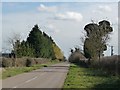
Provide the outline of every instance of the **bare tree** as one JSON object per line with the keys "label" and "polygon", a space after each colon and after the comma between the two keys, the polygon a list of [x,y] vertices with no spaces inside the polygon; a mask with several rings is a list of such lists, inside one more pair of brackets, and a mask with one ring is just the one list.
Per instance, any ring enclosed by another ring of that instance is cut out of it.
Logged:
{"label": "bare tree", "polygon": [[16,48],[15,44],[16,42],[21,40],[21,35],[18,33],[13,33],[12,37],[8,37],[8,41],[7,39],[8,45],[9,43],[12,47],[12,51],[13,49],[15,52]]}
{"label": "bare tree", "polygon": [[16,66],[16,62],[17,52],[18,47],[17,46],[17,42],[20,42],[21,38],[21,35],[18,33],[13,33],[12,37],[8,37],[8,40],[7,41],[10,46],[11,44],[12,49],[11,51],[11,55],[13,55],[14,59],[13,57],[14,62],[14,66]]}
{"label": "bare tree", "polygon": [[18,33],[13,33],[12,37],[8,37],[8,44],[10,44],[12,48],[13,51],[16,51],[17,50],[16,43],[16,42],[21,40],[21,35]]}

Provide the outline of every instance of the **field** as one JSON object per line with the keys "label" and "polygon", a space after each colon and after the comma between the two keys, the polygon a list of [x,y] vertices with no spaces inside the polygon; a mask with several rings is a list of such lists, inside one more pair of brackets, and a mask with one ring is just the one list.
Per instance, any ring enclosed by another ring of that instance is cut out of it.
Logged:
{"label": "field", "polygon": [[67,88],[90,88],[88,89],[99,88],[97,89],[102,88],[102,89],[105,88],[109,88],[116,89],[120,88],[120,76],[113,76],[109,74],[108,74],[104,71],[96,69],[90,68],[85,68],[72,64],[71,64],[69,72],[64,84],[63,89],[63,90]]}

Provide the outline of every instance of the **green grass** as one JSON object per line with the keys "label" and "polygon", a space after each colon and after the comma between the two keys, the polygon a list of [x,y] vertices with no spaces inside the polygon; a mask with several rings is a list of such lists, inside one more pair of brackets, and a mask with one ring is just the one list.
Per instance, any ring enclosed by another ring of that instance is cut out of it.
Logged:
{"label": "green grass", "polygon": [[120,77],[108,75],[107,73],[102,71],[103,70],[98,70],[91,68],[86,68],[80,67],[76,65],[73,65],[73,63],[70,67],[70,69],[64,84],[63,89],[66,88],[87,88],[91,89],[96,88],[120,88]]}
{"label": "green grass", "polygon": [[6,79],[6,78],[14,76],[22,73],[29,72],[34,70],[39,69],[42,67],[46,67],[56,63],[58,63],[58,61],[56,60],[52,61],[51,61],[44,64],[40,64],[34,65],[31,67],[18,67],[4,68],[6,69],[2,72],[2,76],[0,73],[0,75],[2,79]]}

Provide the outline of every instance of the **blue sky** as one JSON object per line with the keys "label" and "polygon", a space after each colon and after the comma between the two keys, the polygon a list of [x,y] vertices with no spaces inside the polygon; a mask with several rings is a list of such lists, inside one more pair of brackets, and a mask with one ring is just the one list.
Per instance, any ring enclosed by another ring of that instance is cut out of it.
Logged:
{"label": "blue sky", "polygon": [[[26,39],[30,31],[35,24],[38,24],[42,31],[44,31],[51,36],[52,36],[55,41],[62,50],[64,52],[65,56],[69,56],[70,52],[69,52],[71,47],[72,48],[78,45],[81,47],[82,49],[82,46],[80,46],[81,45],[83,44],[80,39],[82,36],[83,38],[85,33],[84,30],[84,26],[89,23],[93,20],[97,23],[102,20],[105,19],[110,21],[114,30],[114,31],[111,35],[111,39],[109,42],[109,44],[114,46],[115,51],[114,52],[116,55],[118,52],[118,29],[117,25],[119,24],[117,23],[118,17],[118,11],[117,2],[79,2],[75,3],[63,2],[15,2],[3,2],[2,5],[2,46],[5,46],[2,48],[11,48],[11,46],[7,44],[6,45],[7,38],[11,36],[12,38],[12,33],[18,33],[21,35],[22,39]],[[109,47],[107,52],[105,52],[106,55],[110,55],[110,50]]]}
{"label": "blue sky", "polygon": [[[118,2],[120,0],[29,0],[29,2]],[[28,0],[0,0],[3,2],[28,2]]]}
{"label": "blue sky", "polygon": [[[85,8],[86,8],[85,5],[88,7],[89,6],[93,4],[91,3],[85,3],[85,4],[84,6],[84,2],[78,3],[76,2],[70,3],[68,3],[72,5],[70,7],[67,2],[55,2],[57,3],[53,2],[48,2],[50,3],[42,2],[3,2],[2,7],[3,7],[2,10],[3,14],[12,13],[27,12],[25,11],[29,12],[30,11],[38,13],[37,12],[39,11],[35,8],[37,7],[41,6],[39,5],[42,4],[48,7],[55,6],[60,7],[65,6],[63,11],[63,8],[62,9],[63,12],[66,8],[68,9],[69,7],[69,10],[81,10]],[[76,6],[78,7],[75,7]]]}

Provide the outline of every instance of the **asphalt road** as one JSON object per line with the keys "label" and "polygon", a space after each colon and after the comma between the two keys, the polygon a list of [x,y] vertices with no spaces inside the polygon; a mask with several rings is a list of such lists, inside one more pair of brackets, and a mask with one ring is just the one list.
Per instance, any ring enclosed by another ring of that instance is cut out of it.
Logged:
{"label": "asphalt road", "polygon": [[45,68],[40,69],[27,73],[22,74],[12,77],[6,79],[2,81],[2,88],[9,88],[13,90],[17,88],[62,88],[65,79],[69,68],[69,63],[65,62],[63,63],[61,63],[53,65],[48,67],[43,67]]}

